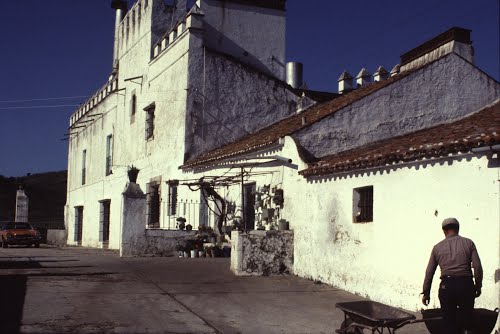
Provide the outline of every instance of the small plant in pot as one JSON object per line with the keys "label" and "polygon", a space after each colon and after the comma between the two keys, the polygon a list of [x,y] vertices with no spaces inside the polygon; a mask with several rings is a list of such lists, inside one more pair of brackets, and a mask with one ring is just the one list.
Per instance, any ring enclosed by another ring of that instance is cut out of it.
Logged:
{"label": "small plant in pot", "polygon": [[137,178],[140,170],[134,166],[132,165],[128,168],[127,175],[128,173],[129,182],[134,183],[136,183],[137,182]]}
{"label": "small plant in pot", "polygon": [[177,222],[177,226],[179,230],[184,230],[184,229],[186,225],[185,226],[186,219],[182,217],[178,217],[176,220]]}
{"label": "small plant in pot", "polygon": [[213,257],[213,251],[212,253],[213,247],[213,246],[206,245],[208,246],[204,246],[204,251],[206,255],[206,257]]}
{"label": "small plant in pot", "polygon": [[178,253],[179,258],[184,257],[185,246],[180,244],[177,244],[176,246],[176,250]]}

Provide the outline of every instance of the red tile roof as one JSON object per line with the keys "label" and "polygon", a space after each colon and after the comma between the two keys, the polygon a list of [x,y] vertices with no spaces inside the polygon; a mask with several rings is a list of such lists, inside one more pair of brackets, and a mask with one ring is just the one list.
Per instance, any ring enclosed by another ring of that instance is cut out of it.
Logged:
{"label": "red tile roof", "polygon": [[497,101],[494,105],[487,107],[472,115],[457,121],[422,130],[406,135],[385,140],[323,158],[299,173],[305,177],[326,175],[382,166],[396,163],[416,161],[425,158],[438,158],[460,153],[466,153],[475,148],[500,144],[500,101]]}
{"label": "red tile roof", "polygon": [[227,158],[256,151],[261,148],[278,142],[279,138],[289,135],[316,122],[361,99],[403,78],[416,70],[409,70],[385,80],[377,82],[365,87],[357,89],[339,97],[312,107],[298,114],[277,122],[237,141],[217,149],[213,150],[185,163],[181,168],[191,168]]}

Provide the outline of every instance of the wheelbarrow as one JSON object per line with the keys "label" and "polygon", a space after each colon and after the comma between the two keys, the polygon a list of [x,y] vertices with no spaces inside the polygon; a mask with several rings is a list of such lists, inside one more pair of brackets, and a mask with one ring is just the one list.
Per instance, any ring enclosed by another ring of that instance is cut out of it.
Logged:
{"label": "wheelbarrow", "polygon": [[[440,309],[434,309],[422,310],[423,319],[417,319],[414,315],[393,307],[373,301],[359,301],[357,302],[336,303],[336,307],[340,309],[344,312],[344,321],[336,332],[340,334],[363,334],[365,329],[373,333],[384,333],[386,329],[389,334],[394,334],[396,330],[409,324],[424,322],[428,330],[432,334],[439,334],[443,333],[444,326],[442,322],[442,315]],[[474,309],[474,334],[489,334],[493,329],[497,320],[498,314],[498,308],[494,311],[483,309]]]}
{"label": "wheelbarrow", "polygon": [[[474,309],[473,318],[473,328],[472,330],[474,334],[489,334],[492,332],[495,325],[497,321],[499,310],[498,308],[493,311],[491,310],[480,308],[476,308],[478,309]],[[436,321],[426,321],[425,323],[428,330],[431,334],[435,334],[444,333],[445,326],[442,320]],[[441,309],[429,309],[421,311],[424,320],[427,319],[442,319],[442,314]]]}
{"label": "wheelbarrow", "polygon": [[340,309],[344,312],[344,321],[341,326],[341,328],[336,330],[336,333],[343,334],[363,334],[365,329],[374,333],[384,333],[386,329],[389,334],[395,333],[397,329],[411,323],[424,322],[424,319],[417,319],[414,315],[390,306],[380,303],[372,301],[358,301],[354,302],[337,303],[336,307]]}

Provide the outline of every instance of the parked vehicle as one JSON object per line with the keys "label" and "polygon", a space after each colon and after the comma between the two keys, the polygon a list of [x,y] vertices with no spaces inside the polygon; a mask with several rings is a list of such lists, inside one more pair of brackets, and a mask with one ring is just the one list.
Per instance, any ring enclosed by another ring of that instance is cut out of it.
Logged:
{"label": "parked vehicle", "polygon": [[37,248],[40,246],[41,240],[41,236],[39,232],[35,229],[28,223],[11,222],[9,223],[3,224],[0,230],[0,236],[3,249],[4,248],[8,248],[9,245],[25,245],[29,247],[33,245]]}

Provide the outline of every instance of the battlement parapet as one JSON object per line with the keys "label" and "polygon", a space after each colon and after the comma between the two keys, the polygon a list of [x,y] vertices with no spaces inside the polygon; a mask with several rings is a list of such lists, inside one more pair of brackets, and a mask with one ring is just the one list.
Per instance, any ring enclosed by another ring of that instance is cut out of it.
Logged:
{"label": "battlement parapet", "polygon": [[152,61],[165,51],[182,35],[187,31],[195,29],[203,29],[203,23],[202,18],[204,14],[198,10],[192,10],[180,21],[170,30],[166,32],[163,36],[155,45],[153,49],[153,54]]}
{"label": "battlement parapet", "polygon": [[109,81],[90,98],[75,111],[70,118],[70,128],[77,123],[80,119],[88,114],[91,110],[97,106],[103,101],[110,95],[118,90],[118,80],[117,76],[115,76]]}

